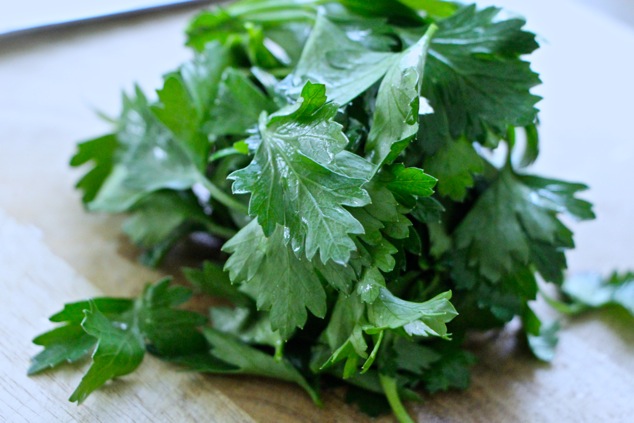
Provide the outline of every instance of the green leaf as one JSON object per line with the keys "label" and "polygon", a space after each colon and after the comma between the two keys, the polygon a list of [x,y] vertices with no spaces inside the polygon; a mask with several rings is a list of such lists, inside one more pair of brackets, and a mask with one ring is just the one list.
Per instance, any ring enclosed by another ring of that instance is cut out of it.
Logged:
{"label": "green leaf", "polygon": [[111,173],[115,162],[114,157],[118,146],[118,142],[115,134],[109,134],[78,144],[77,151],[70,161],[70,166],[77,167],[90,162],[94,163],[93,168],[89,171],[77,182],[76,187],[83,191],[82,201],[87,204],[93,201],[99,191],[110,173]]}
{"label": "green leaf", "polygon": [[186,44],[198,51],[202,51],[206,46],[216,44],[220,45],[225,44],[228,38],[232,35],[243,31],[243,27],[241,21],[230,14],[222,8],[217,7],[213,10],[207,10],[202,12],[195,16],[189,24],[186,30],[187,38]]}
{"label": "green leaf", "polygon": [[231,284],[229,273],[223,270],[222,267],[208,261],[205,261],[202,269],[183,268],[183,272],[188,281],[204,293],[213,297],[225,299],[236,305],[243,306],[253,305],[253,301],[236,287]]}
{"label": "green leaf", "polygon": [[[370,195],[371,203],[361,208],[351,210],[354,216],[363,224],[365,233],[358,236],[369,244],[374,245],[382,241],[384,235],[393,239],[404,239],[408,237],[411,223],[406,215],[410,210],[399,202],[396,198],[402,199],[412,194],[421,195],[427,195],[430,186],[433,182],[432,178],[415,168],[408,168],[401,172],[397,164],[396,168],[388,169],[376,179],[367,184],[365,188]],[[406,184],[408,179],[413,182],[406,187],[402,182]]]}
{"label": "green leaf", "polygon": [[593,217],[589,203],[574,197],[577,191],[584,190],[586,186],[528,176],[516,176],[506,167],[491,185],[480,197],[454,233],[457,248],[466,250],[468,266],[472,267],[481,275],[494,282],[524,266],[531,262],[535,263],[542,276],[548,276],[550,280],[558,281],[562,279],[565,262],[562,249],[573,247],[572,234],[557,218],[558,213],[563,212],[582,218]]}
{"label": "green leaf", "polygon": [[186,221],[189,217],[191,209],[187,210],[176,193],[166,192],[160,192],[142,200],[133,208],[134,213],[125,223],[123,227],[124,231],[135,244],[146,247],[150,247],[159,243],[169,237],[171,233]]}
{"label": "green leaf", "polygon": [[248,344],[268,345],[279,350],[283,347],[284,341],[278,332],[272,330],[268,313],[254,311],[252,308],[240,307],[231,308],[227,307],[211,307],[210,312],[213,328],[224,333],[230,334]]}
{"label": "green leaf", "polygon": [[256,298],[258,309],[270,311],[271,326],[273,330],[278,330],[283,339],[288,339],[296,327],[303,327],[307,319],[306,308],[318,317],[324,317],[326,312],[326,296],[321,279],[338,289],[349,289],[350,282],[354,275],[350,269],[333,263],[324,265],[317,261],[311,262],[303,257],[299,258],[284,241],[285,231],[280,227],[267,239],[258,223],[255,219],[224,245],[223,250],[232,254],[226,263],[225,268],[229,273],[233,283],[240,283],[246,286],[249,292],[253,292]]}
{"label": "green leaf", "polygon": [[474,182],[473,175],[481,174],[484,170],[484,164],[483,160],[468,141],[462,137],[456,140],[448,142],[434,154],[426,157],[424,161],[424,165],[428,172],[438,178],[438,191],[441,195],[446,196],[455,201],[461,201],[465,198],[468,189],[474,186]]}
{"label": "green leaf", "polygon": [[323,15],[319,15],[304,48],[300,59],[295,69],[281,84],[278,88],[287,96],[294,98],[298,96],[307,82],[325,84],[328,99],[337,104],[344,105],[351,101],[365,91],[383,76],[398,55],[390,53],[373,51],[359,43],[351,40],[344,30]]}
{"label": "green leaf", "polygon": [[219,95],[219,86],[224,70],[232,64],[232,59],[230,49],[218,43],[211,42],[198,54],[196,54],[192,60],[182,65],[179,72],[195,107],[199,114],[203,119],[207,117],[215,101]]}
{"label": "green leaf", "polygon": [[527,167],[535,162],[539,154],[539,135],[536,124],[532,124],[524,128],[526,139],[526,143],[525,148],[520,160],[519,167]]}
{"label": "green leaf", "polygon": [[[362,225],[364,229],[364,234],[358,235],[356,241],[357,251],[353,256],[350,263],[358,274],[363,274],[363,268],[368,268],[373,274],[382,279],[380,273],[375,273],[376,268],[386,273],[394,270],[396,263],[395,255],[400,251],[395,245],[395,241],[407,239],[410,235],[411,222],[406,215],[409,209],[401,206],[387,185],[397,179],[394,175],[387,172],[369,182],[365,187],[371,197],[371,203],[361,208],[349,209],[352,214]],[[418,190],[415,186],[411,188]]]}
{"label": "green leaf", "polygon": [[210,133],[217,136],[224,135],[246,135],[250,129],[256,125],[261,112],[273,112],[276,108],[275,103],[270,99],[241,72],[232,68],[227,68],[224,73],[220,82],[218,95],[211,112],[211,116],[207,126]]}
{"label": "green leaf", "polygon": [[443,213],[445,209],[439,201],[432,197],[424,197],[418,199],[414,208],[412,211],[412,217],[422,223],[426,223],[430,225],[429,228],[430,232],[433,231],[432,226],[436,225],[441,221]]}
{"label": "green leaf", "polygon": [[332,315],[326,328],[320,336],[319,341],[327,346],[330,355],[325,362],[320,362],[318,369],[322,371],[344,360],[343,378],[353,377],[357,372],[357,368],[360,360],[368,360],[367,350],[368,346],[364,338],[362,326],[366,321],[363,317],[365,310],[361,297],[357,295],[347,295],[340,294],[334,306]]}
{"label": "green leaf", "polygon": [[391,163],[405,148],[416,135],[418,131],[420,92],[423,81],[423,72],[428,49],[433,35],[436,30],[436,26],[431,26],[422,38],[414,45],[402,53],[398,57],[388,70],[381,83],[377,94],[372,124],[365,147],[365,151],[370,161],[377,165],[385,163]]}
{"label": "green leaf", "polygon": [[561,213],[566,213],[579,220],[591,220],[596,217],[592,209],[592,204],[584,200],[574,197],[578,192],[582,192],[588,189],[586,185],[578,183],[572,183],[559,180],[528,175],[521,175],[520,180],[526,185],[537,192],[535,200],[539,206],[551,211]]}
{"label": "green leaf", "polygon": [[90,210],[117,212],[126,210],[147,194],[164,188],[178,190],[189,188],[201,180],[202,176],[184,144],[175,140],[172,135],[154,116],[143,93],[138,88],[135,99],[124,98],[124,110],[121,116],[117,136],[120,143],[119,155],[111,173],[105,181],[96,197],[89,205]]}
{"label": "green leaf", "polygon": [[194,195],[190,193],[163,190],[152,193],[143,198],[132,207],[130,217],[124,222],[123,230],[134,243],[148,250],[143,257],[150,259],[144,264],[153,266],[158,264],[163,257],[173,246],[180,239],[196,229],[207,228],[216,235],[230,237],[233,232],[216,228],[205,213]]}
{"label": "green leaf", "polygon": [[[252,65],[260,66],[277,64],[275,60],[287,65],[296,62],[306,39],[310,26],[316,15],[316,10],[306,2],[288,1],[281,3],[277,0],[273,1],[260,1],[254,2],[237,2],[220,7],[216,6],[209,10],[199,13],[190,23],[186,31],[188,36],[187,44],[197,50],[202,50],[204,46],[215,41],[225,45],[234,45],[240,43],[245,51],[240,53],[247,55]],[[277,45],[271,48],[272,43]]]}
{"label": "green leaf", "polygon": [[95,304],[91,303],[90,310],[86,310],[82,326],[87,333],[97,339],[97,346],[92,357],[92,365],[78,386],[69,399],[73,402],[82,403],[88,395],[103,385],[109,380],[131,373],[139,366],[145,354],[145,350],[142,336],[137,327],[129,326],[125,324],[115,325],[96,308]]}
{"label": "green leaf", "polygon": [[540,360],[546,362],[551,362],[555,356],[555,352],[558,341],[558,333],[560,329],[559,321],[555,321],[545,326],[530,307],[526,307],[526,311],[522,317],[524,329],[525,330],[528,344],[533,354]]}
{"label": "green leaf", "polygon": [[[351,335],[364,313],[365,308],[360,300],[360,296],[353,294],[351,295],[339,294],[333,308],[332,315],[326,328],[320,336],[320,341],[328,345],[331,350],[333,351],[340,347]],[[360,349],[360,356],[362,353],[365,349]]]}
{"label": "green leaf", "polygon": [[158,104],[151,106],[151,110],[161,123],[166,126],[177,140],[185,146],[193,162],[197,163],[197,167],[200,167],[200,162],[204,160],[208,150],[208,144],[207,140],[200,131],[200,123],[201,117],[200,112],[193,103],[193,99],[186,86],[181,76],[177,74],[173,74],[167,76],[164,82],[163,88],[157,91],[159,102]]}
{"label": "green leaf", "polygon": [[[561,310],[576,311],[587,305],[620,304],[633,312],[631,274],[589,282],[563,281],[567,250],[574,247],[572,233],[561,220],[562,213],[581,220],[594,218],[591,205],[578,197],[584,185],[520,174],[516,170],[534,162],[539,152],[535,87],[540,81],[523,57],[536,49],[535,35],[524,30],[524,19],[504,17],[499,8],[479,8],[440,0],[243,0],[198,14],[187,31],[194,59],[166,75],[157,99],[149,101],[138,88],[124,103],[113,134],[80,144],[71,165],[87,165],[87,174],[77,183],[90,210],[131,213],[123,230],[145,250],[146,263],[156,263],[182,237],[204,231],[225,246],[198,269],[183,270],[196,292],[232,303],[231,307],[215,305],[206,316],[179,307],[191,298],[191,291],[162,279],[133,300],[102,298],[70,304],[50,319],[61,325],[33,340],[44,348],[32,361],[31,373],[82,359],[94,349],[93,364],[72,398],[80,402],[96,388],[135,369],[146,351],[198,371],[273,377],[299,384],[318,402],[313,383],[341,377],[351,385],[386,397],[399,420],[410,421],[402,401],[416,397],[412,389],[442,390],[467,387],[473,356],[461,349],[467,331],[500,328],[517,316],[522,318],[529,346],[542,361],[552,358],[557,327],[542,324],[529,307],[538,292],[538,279],[563,285],[573,305],[559,305]],[[502,141],[509,146],[505,163],[499,169],[487,160]],[[526,143],[516,134],[520,127],[526,132]],[[450,300],[453,290],[460,319]]]}
{"label": "green leaf", "polygon": [[570,296],[576,302],[592,308],[597,308],[609,305],[618,305],[622,307],[634,316],[634,273],[627,272],[622,274],[614,273],[609,278],[603,278],[597,274],[583,274],[570,277],[565,280],[562,288],[563,292]]}
{"label": "green leaf", "polygon": [[34,343],[46,348],[33,358],[28,374],[33,374],[65,362],[74,362],[85,356],[96,346],[92,356],[92,365],[69,400],[82,403],[88,395],[111,379],[131,373],[142,361],[146,349],[165,357],[201,352],[207,348],[206,341],[197,328],[208,320],[195,312],[173,309],[189,300],[191,293],[187,288],[169,285],[170,279],[166,278],[154,284],[148,285],[140,298],[134,300],[110,298],[100,298],[67,304],[62,311],[53,315],[49,320],[65,324],[35,338]]}
{"label": "green leaf", "polygon": [[470,384],[470,369],[475,362],[475,358],[471,353],[454,348],[453,349],[439,350],[441,358],[424,374],[425,386],[428,391],[432,393],[454,389],[458,389],[463,390],[468,388]]}
{"label": "green leaf", "polygon": [[393,349],[396,355],[396,364],[398,369],[408,371],[415,374],[424,374],[425,371],[433,367],[434,364],[442,358],[442,355],[433,349],[404,338],[398,338],[395,343]]}
{"label": "green leaf", "polygon": [[85,332],[79,324],[74,323],[59,327],[37,337],[32,342],[46,348],[31,359],[31,365],[28,370],[29,375],[35,374],[50,368],[54,368],[65,362],[73,363],[87,356],[94,347],[97,340]]}
{"label": "green leaf", "polygon": [[438,31],[433,38],[427,59],[422,93],[430,102],[435,113],[422,116],[420,138],[422,147],[428,152],[433,152],[449,141],[464,136],[469,140],[484,137],[488,130],[500,135],[505,134],[508,126],[528,126],[535,121],[537,110],[534,106],[541,98],[530,93],[530,89],[540,83],[538,76],[530,69],[530,64],[520,59],[521,55],[530,53],[538,47],[534,34],[521,30],[526,21],[518,18],[500,20],[500,9],[492,7],[479,10],[473,5],[464,7],[450,17],[437,21]]}
{"label": "green leaf", "polygon": [[137,302],[136,312],[132,319],[132,324],[137,324],[139,331],[143,333],[149,344],[148,349],[161,356],[172,356],[188,354],[203,351],[206,347],[205,341],[197,328],[207,323],[207,319],[198,313],[186,310],[179,310],[174,308],[188,301],[191,296],[191,291],[185,287],[177,286],[169,286],[170,278],[166,278],[146,287],[141,298]]}
{"label": "green leaf", "polygon": [[344,150],[347,140],[339,124],[332,121],[338,107],[326,101],[324,86],[307,83],[302,92],[301,101],[261,120],[257,138],[258,146],[252,162],[245,168],[232,173],[229,178],[234,180],[233,192],[237,194],[251,193],[249,213],[257,217],[266,235],[270,236],[278,225],[288,228],[288,237],[294,250],[303,250],[310,261],[319,249],[322,263],[332,260],[338,263],[346,263],[355,246],[349,235],[363,233],[363,227],[343,206],[360,207],[369,203],[369,196],[362,187],[372,175],[372,167],[362,158]]}
{"label": "green leaf", "polygon": [[210,145],[206,137],[202,134],[201,127],[208,118],[209,112],[218,91],[218,86],[223,70],[230,63],[227,49],[217,44],[213,44],[178,71],[167,76],[163,89],[159,90],[159,103],[151,105],[138,87],[133,98],[124,97],[123,110],[119,120],[116,135],[119,145],[112,170],[101,186],[99,192],[89,204],[91,210],[118,212],[127,210],[143,197],[159,189],[185,190],[198,183],[207,184],[203,175],[207,162]]}
{"label": "green leaf", "polygon": [[229,273],[232,283],[239,283],[253,279],[256,275],[263,261],[269,247],[269,241],[264,234],[261,227],[255,219],[243,228],[233,237],[224,244],[223,251],[231,254],[224,267],[224,270]]}
{"label": "green leaf", "polygon": [[413,167],[406,167],[401,164],[396,164],[386,169],[382,175],[387,184],[387,188],[394,193],[402,197],[405,196],[428,197],[435,193],[433,189],[437,182],[436,178],[427,174],[421,169]]}
{"label": "green leaf", "polygon": [[243,44],[251,65],[264,68],[276,68],[290,64],[291,59],[281,47],[277,48],[273,47],[274,42],[266,36],[261,25],[257,25],[250,22],[245,24],[246,31],[245,36],[246,40]]}
{"label": "green leaf", "polygon": [[227,370],[226,373],[232,373],[247,374],[273,378],[295,383],[302,387],[316,404],[320,404],[320,400],[318,394],[312,386],[308,384],[302,375],[288,362],[284,360],[280,361],[269,355],[253,348],[237,340],[231,336],[215,330],[207,328],[204,332],[206,339],[212,347],[211,354],[219,359],[237,367],[237,370]]}
{"label": "green leaf", "polygon": [[409,302],[394,296],[389,290],[382,288],[376,301],[368,306],[368,322],[378,330],[403,328],[409,335],[449,337],[445,323],[450,321],[458,314],[449,301],[451,297],[451,292],[442,293],[431,299],[422,303]]}
{"label": "green leaf", "polygon": [[89,310],[92,304],[100,310],[100,312],[107,316],[114,316],[122,314],[131,310],[134,304],[133,300],[119,298],[99,297],[86,301],[82,301],[65,304],[63,309],[49,318],[50,322],[60,323],[64,322],[73,323],[81,323],[85,317],[84,311]]}
{"label": "green leaf", "polygon": [[363,273],[362,277],[359,281],[356,288],[356,292],[361,300],[365,303],[372,304],[377,298],[386,284],[385,279],[378,268],[370,267]]}

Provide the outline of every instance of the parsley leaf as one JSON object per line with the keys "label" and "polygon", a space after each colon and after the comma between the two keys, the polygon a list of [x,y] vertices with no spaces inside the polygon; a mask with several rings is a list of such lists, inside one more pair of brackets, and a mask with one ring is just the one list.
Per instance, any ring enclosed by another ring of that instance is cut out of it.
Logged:
{"label": "parsley leaf", "polygon": [[239,194],[252,192],[248,213],[256,216],[266,235],[270,236],[279,224],[289,229],[288,235],[294,250],[305,250],[306,256],[310,261],[319,249],[322,262],[332,261],[345,264],[355,247],[350,235],[364,232],[362,226],[343,206],[361,207],[369,202],[368,193],[361,187],[372,175],[372,167],[362,158],[343,150],[348,142],[339,125],[332,121],[338,107],[326,101],[324,86],[307,83],[302,91],[301,100],[296,104],[281,110],[267,118],[261,119],[257,138],[254,142],[258,144],[253,161],[245,168],[232,173],[229,178],[234,180],[233,192]]}
{"label": "parsley leaf", "polygon": [[477,10],[475,5],[463,7],[450,17],[437,21],[438,31],[433,38],[426,64],[422,93],[429,101],[435,113],[422,116],[420,138],[424,142],[420,145],[425,151],[433,152],[450,140],[465,136],[470,140],[484,137],[489,130],[497,134],[505,134],[508,126],[527,126],[534,122],[537,112],[535,105],[541,98],[530,93],[530,89],[541,82],[538,77],[530,68],[529,63],[521,60],[519,56],[530,53],[538,47],[533,34],[522,30],[524,20],[517,18],[506,20],[499,19],[500,9],[493,7]]}
{"label": "parsley leaf", "polygon": [[334,263],[324,264],[297,257],[294,251],[284,242],[285,230],[280,227],[267,239],[260,225],[254,220],[226,243],[223,250],[232,253],[225,266],[233,282],[246,285],[249,292],[255,292],[258,309],[270,310],[271,328],[280,332],[283,339],[288,339],[296,327],[303,327],[307,319],[306,308],[318,317],[324,317],[326,312],[326,295],[321,278],[337,289],[348,290],[354,274],[349,269]]}
{"label": "parsley leaf", "polygon": [[85,332],[79,324],[67,324],[34,338],[33,343],[45,347],[45,349],[31,359],[31,365],[28,370],[29,375],[36,374],[47,369],[56,367],[64,362],[73,363],[87,356],[94,347],[97,340]]}
{"label": "parsley leaf", "polygon": [[537,260],[538,269],[542,275],[558,281],[561,277],[564,265],[562,248],[573,248],[571,233],[557,218],[558,213],[565,212],[581,219],[588,219],[593,216],[589,203],[574,197],[575,193],[586,188],[582,185],[528,176],[517,176],[510,169],[504,168],[497,178],[483,194],[457,228],[454,235],[457,249],[465,249],[468,265],[476,268],[479,274],[494,282],[511,273],[519,266],[527,264],[531,258],[539,257],[545,261]]}
{"label": "parsley leaf", "polygon": [[131,373],[139,366],[144,356],[145,351],[142,336],[136,327],[129,327],[123,322],[116,326],[102,314],[92,303],[90,310],[85,310],[85,318],[81,325],[86,332],[97,339],[97,346],[92,358],[92,364],[87,374],[83,377],[81,382],[68,400],[80,403],[84,401],[88,395],[111,379]]}
{"label": "parsley leaf", "polygon": [[94,167],[88,172],[77,182],[76,187],[84,192],[81,200],[85,203],[90,203],[94,199],[110,173],[111,173],[115,163],[114,156],[118,146],[117,136],[113,134],[109,134],[87,141],[83,142],[78,145],[77,153],[73,156],[70,162],[70,166],[77,167],[83,165],[89,162],[94,162]]}
{"label": "parsley leaf", "polygon": [[428,391],[433,393],[450,389],[466,389],[470,383],[470,368],[475,362],[475,358],[471,353],[460,350],[449,350],[441,351],[441,358],[433,364],[425,374],[425,386]]}
{"label": "parsley leaf", "polygon": [[[161,356],[177,356],[202,350],[207,346],[197,328],[206,323],[207,319],[198,313],[186,310],[180,310],[175,308],[191,299],[192,291],[182,286],[169,286],[170,278],[166,278],[146,287],[141,297],[137,300],[134,314],[129,317],[132,324],[138,325],[139,330],[144,336],[147,342],[149,351]],[[179,342],[174,342],[177,338]]]}
{"label": "parsley leaf", "polygon": [[151,110],[161,123],[167,127],[175,137],[186,147],[188,152],[194,163],[199,162],[206,156],[206,152],[208,148],[208,143],[204,135],[200,132],[199,123],[201,117],[185,84],[181,76],[177,74],[168,75],[164,82],[163,88],[157,91],[159,102],[158,104],[151,106]]}
{"label": "parsley leaf", "polygon": [[65,362],[73,363],[87,356],[93,349],[98,339],[85,332],[81,325],[84,318],[84,310],[89,309],[92,305],[101,309],[102,313],[110,317],[119,315],[128,312],[133,306],[133,300],[109,298],[105,297],[79,302],[66,304],[62,310],[49,318],[50,322],[62,323],[62,325],[37,337],[32,341],[37,345],[43,346],[44,350],[32,358],[28,374],[35,374],[50,368],[54,368]]}
{"label": "parsley leaf", "polygon": [[232,285],[228,273],[223,270],[222,267],[206,260],[203,265],[202,269],[187,268],[183,268],[183,272],[188,281],[193,285],[206,294],[213,297],[225,299],[238,306],[247,306],[251,305],[253,301],[244,293],[239,290],[236,286]]}
{"label": "parsley leaf", "polygon": [[225,373],[240,373],[274,378],[296,383],[309,393],[313,401],[317,404],[321,404],[318,393],[315,390],[304,378],[295,367],[285,360],[279,361],[269,355],[242,343],[229,335],[207,328],[204,332],[206,338],[211,346],[211,354],[219,359],[224,361],[231,365],[236,366],[237,370],[226,370]]}
{"label": "parsley leaf", "polygon": [[206,229],[218,236],[230,237],[233,233],[231,229],[217,227],[204,212],[194,195],[190,193],[166,190],[162,190],[153,193],[139,200],[130,210],[131,216],[124,222],[123,230],[134,243],[146,250],[141,258],[144,263],[150,266],[156,266],[176,242],[186,235],[197,229]]}
{"label": "parsley leaf", "polygon": [[394,54],[386,52],[373,51],[359,43],[351,40],[344,30],[323,15],[319,15],[303,50],[302,55],[295,69],[280,85],[278,89],[287,96],[293,98],[298,96],[308,81],[325,85],[327,95],[330,101],[343,105],[351,101],[366,90],[383,76],[396,58]]}
{"label": "parsley leaf", "polygon": [[446,324],[458,314],[449,301],[451,297],[451,292],[442,293],[431,299],[422,303],[416,303],[403,300],[395,296],[385,288],[381,288],[378,296],[375,302],[368,306],[368,321],[376,328],[371,331],[390,328],[390,329],[403,328],[408,335],[449,337]]}
{"label": "parsley leaf", "polygon": [[244,342],[249,344],[266,345],[273,347],[281,353],[284,343],[279,333],[271,328],[271,323],[268,313],[255,311],[251,308],[243,307],[213,307],[210,312],[213,328],[221,332],[232,335]]}
{"label": "parsley leaf", "polygon": [[464,137],[453,141],[448,142],[434,154],[425,158],[424,165],[428,172],[438,178],[438,191],[441,195],[446,196],[455,201],[462,201],[467,194],[469,188],[473,187],[474,183],[473,175],[482,173],[484,169],[483,159],[478,154],[470,143]]}
{"label": "parsley leaf", "polygon": [[530,307],[526,307],[526,311],[522,317],[524,329],[526,334],[527,341],[532,352],[537,358],[545,362],[550,362],[554,358],[555,350],[559,340],[558,333],[560,329],[560,325],[558,320],[546,325],[541,321]]}
{"label": "parsley leaf", "polygon": [[388,70],[380,85],[376,99],[372,125],[365,147],[366,152],[373,163],[379,165],[384,162],[391,163],[415,136],[418,130],[420,94],[426,57],[430,42],[436,27],[432,26],[418,42],[402,53],[399,56]]}
{"label": "parsley leaf", "polygon": [[143,93],[137,87],[136,98],[124,98],[124,110],[120,119],[117,135],[120,145],[118,160],[93,201],[88,205],[91,210],[112,211],[123,211],[127,209],[148,193],[164,188],[175,189],[189,188],[201,179],[201,174],[192,160],[188,149],[174,139],[171,134],[157,119],[152,112],[148,101]]}
{"label": "parsley leaf", "polygon": [[363,328],[366,322],[364,318],[365,308],[359,296],[354,294],[348,296],[340,294],[335,305],[328,325],[320,336],[320,342],[327,346],[326,355],[327,359],[316,364],[320,372],[337,363],[345,360],[345,366],[343,372],[343,377],[348,378],[356,375],[358,363],[361,359],[368,360],[367,350],[368,345],[364,337]]}
{"label": "parsley leaf", "polygon": [[269,98],[243,73],[229,67],[223,74],[220,82],[218,95],[214,103],[208,125],[210,133],[216,136],[221,135],[246,135],[250,129],[256,125],[261,112],[275,112],[275,103]]}
{"label": "parsley leaf", "polygon": [[192,293],[186,288],[169,285],[170,279],[166,278],[154,284],[147,286],[142,296],[135,300],[108,298],[99,298],[65,305],[62,311],[51,316],[50,320],[63,325],[37,337],[33,342],[46,348],[33,358],[29,373],[33,374],[66,362],[74,362],[84,357],[94,348],[91,366],[79,385],[70,397],[70,401],[82,402],[94,391],[110,380],[131,373],[139,366],[147,349],[162,356],[174,356],[204,350],[206,346],[205,340],[196,328],[207,322],[205,317],[193,312],[173,309],[189,299]]}

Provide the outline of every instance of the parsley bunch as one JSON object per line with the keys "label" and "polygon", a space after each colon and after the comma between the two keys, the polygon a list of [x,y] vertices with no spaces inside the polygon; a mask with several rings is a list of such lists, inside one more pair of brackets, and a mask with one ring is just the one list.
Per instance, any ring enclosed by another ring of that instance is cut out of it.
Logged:
{"label": "parsley bunch", "polygon": [[[92,365],[69,400],[80,402],[110,379],[133,372],[147,352],[202,372],[263,375],[297,383],[319,404],[319,387],[339,378],[351,386],[348,395],[370,413],[386,399],[400,421],[410,421],[401,400],[417,398],[416,389],[434,391],[467,387],[474,357],[461,346],[468,331],[500,328],[517,316],[523,320],[528,343],[538,358],[549,360],[556,341],[556,325],[543,325],[528,304],[539,294],[538,280],[563,285],[566,250],[574,247],[573,234],[559,218],[563,214],[582,220],[594,218],[590,203],[576,197],[586,186],[524,173],[538,155],[537,96],[529,91],[541,81],[524,57],[539,46],[520,18],[503,19],[497,7],[481,9],[438,0],[246,0],[200,13],[186,31],[195,57],[168,75],[152,100],[139,89],[123,98],[123,109],[110,134],[80,144],[71,164],[90,168],[77,185],[89,211],[129,214],[123,230],[143,250],[142,261],[155,267],[177,242],[202,231],[222,243],[222,250],[197,269],[183,269],[198,294],[223,298],[232,305],[212,307],[208,316],[177,308],[193,293],[164,279],[148,287],[137,300],[102,298],[68,305],[50,320],[62,325],[33,340],[45,349],[33,359],[30,374],[92,354]],[[614,290],[594,281],[593,292],[632,289],[632,277],[613,277]],[[559,309],[575,307],[549,299]]]}

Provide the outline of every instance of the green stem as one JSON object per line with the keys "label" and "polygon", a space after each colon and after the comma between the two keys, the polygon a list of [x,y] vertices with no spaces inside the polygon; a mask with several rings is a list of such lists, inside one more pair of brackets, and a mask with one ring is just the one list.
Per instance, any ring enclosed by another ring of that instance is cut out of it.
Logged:
{"label": "green stem", "polygon": [[212,162],[220,159],[223,158],[236,155],[243,155],[245,154],[237,150],[232,146],[217,151],[210,156],[208,160],[208,163],[212,163]]}
{"label": "green stem", "polygon": [[202,177],[200,181],[203,185],[209,192],[212,198],[216,200],[229,208],[233,209],[246,215],[248,214],[248,208],[246,205],[239,201],[231,195],[226,193],[206,178]]}
{"label": "green stem", "polygon": [[[310,3],[298,5],[293,2],[280,2],[259,4],[238,2],[231,5],[224,10],[233,17],[240,18],[246,21],[265,22],[272,20],[281,22],[308,19],[315,19],[317,12],[316,6],[324,2],[324,0],[315,0]],[[281,17],[271,18],[268,16],[275,16],[277,11],[278,16],[281,12],[285,13]],[[295,12],[295,14],[288,13],[290,11]]]}
{"label": "green stem", "polygon": [[281,362],[282,362],[283,358],[284,350],[284,341],[281,340],[277,340],[275,344],[275,348],[274,357],[276,361]]}
{"label": "green stem", "polygon": [[379,379],[384,392],[395,416],[400,423],[414,423],[414,421],[408,413],[400,399],[398,393],[398,389],[395,378],[383,374],[379,374]]}
{"label": "green stem", "polygon": [[587,307],[581,304],[575,304],[577,303],[569,304],[564,302],[556,299],[547,294],[540,288],[539,292],[542,297],[548,305],[556,311],[563,314],[568,315],[575,315],[587,309]]}

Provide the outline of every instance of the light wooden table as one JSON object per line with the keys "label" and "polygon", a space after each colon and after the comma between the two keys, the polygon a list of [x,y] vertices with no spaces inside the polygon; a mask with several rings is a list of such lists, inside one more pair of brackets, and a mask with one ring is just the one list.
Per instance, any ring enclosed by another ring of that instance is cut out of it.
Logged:
{"label": "light wooden table", "polygon": [[[155,280],[161,275],[135,263],[135,251],[119,233],[120,218],[85,214],[72,187],[79,174],[67,167],[76,141],[107,131],[107,125],[95,118],[95,109],[117,114],[121,89],[129,90],[137,80],[148,92],[159,85],[160,75],[186,59],[189,53],[182,47],[182,30],[191,14],[182,13],[17,41],[0,47],[0,421],[13,422],[93,421],[116,422],[260,421],[265,422],[360,422],[368,419],[343,402],[338,391],[324,393],[325,409],[316,409],[299,389],[287,384],[255,378],[210,377],[178,372],[149,356],[136,374],[121,379],[94,394],[80,408],[66,400],[81,376],[73,367],[31,378],[25,376],[29,358],[38,350],[29,340],[50,326],[45,319],[64,303],[94,295],[135,295],[146,281]],[[563,0],[554,5],[545,1],[503,1],[528,17],[532,29],[538,31],[548,42],[534,60],[546,84],[538,90],[546,99],[541,103],[543,147],[535,172],[589,183],[593,189],[585,197],[595,202],[599,220],[581,225],[570,223],[577,234],[578,249],[569,257],[571,272],[634,268],[632,248],[634,207],[634,138],[631,126],[634,116],[634,33],[630,29]],[[551,366],[539,364],[518,347],[512,329],[501,334],[477,350],[481,360],[474,370],[472,388],[465,393],[444,393],[412,407],[421,422],[634,422],[634,320],[617,311],[595,313],[568,324],[562,334],[558,354]]]}

